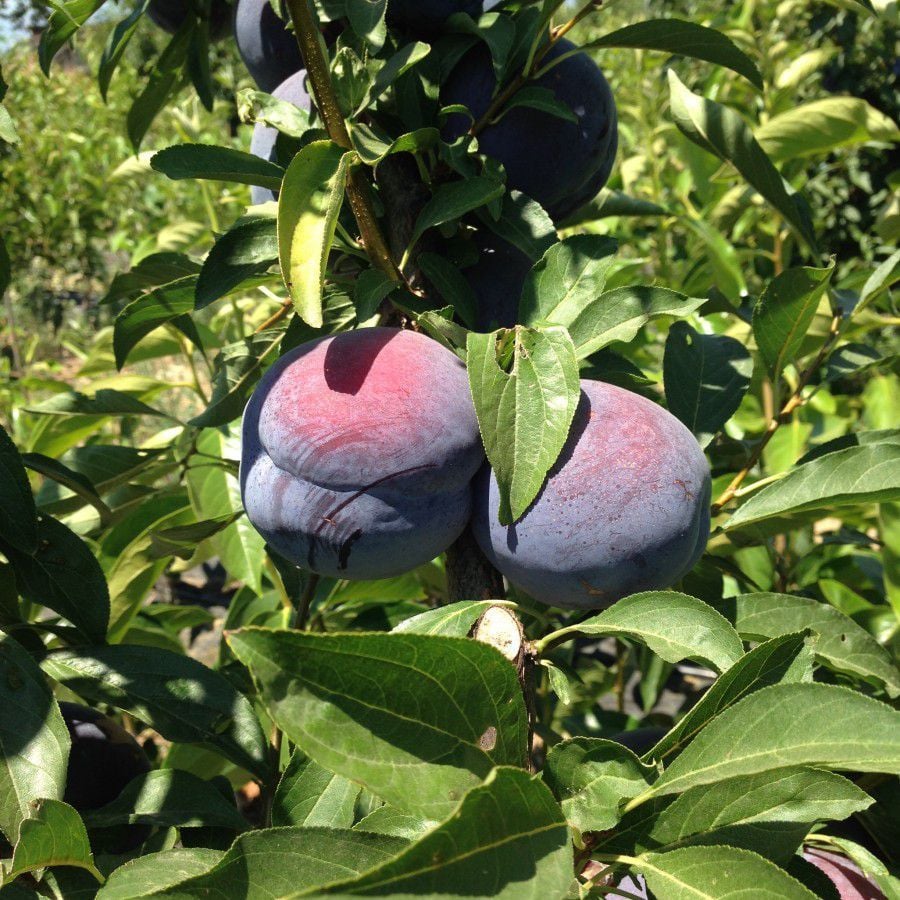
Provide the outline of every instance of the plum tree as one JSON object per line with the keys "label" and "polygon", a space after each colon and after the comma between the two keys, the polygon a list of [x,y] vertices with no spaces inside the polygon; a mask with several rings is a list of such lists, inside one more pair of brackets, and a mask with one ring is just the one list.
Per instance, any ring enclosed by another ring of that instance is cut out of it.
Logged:
{"label": "plum tree", "polygon": [[689,430],[670,413],[645,398],[609,384],[582,380],[580,399],[566,444],[540,493],[521,519],[509,526],[499,524],[499,492],[494,474],[486,467],[476,482],[473,521],[474,534],[485,555],[512,583],[544,604],[574,608],[603,608],[629,593],[670,586],[692,568],[704,549],[709,530],[710,473],[704,455]]}
{"label": "plum tree", "polygon": [[[521,191],[541,204],[554,220],[560,221],[592,199],[606,183],[612,170],[618,143],[617,112],[611,89],[599,68],[586,53],[574,53],[533,81],[531,85],[551,90],[557,101],[573,113],[578,121],[565,120],[549,112],[522,105],[513,107],[498,121],[483,128],[478,135],[479,150],[504,164],[508,187]],[[443,105],[464,104],[478,120],[486,111],[495,95],[497,83],[490,52],[484,44],[479,44],[466,54],[455,67],[442,88],[441,98]],[[444,137],[451,140],[463,135],[472,123],[466,115],[456,114],[449,117],[444,130]],[[563,39],[555,44],[544,58],[542,66],[577,49],[570,41]]]}
{"label": "plum tree", "polygon": [[269,0],[238,0],[235,10],[234,25],[236,42],[240,54],[250,74],[260,89],[270,93],[304,65],[296,37],[274,10]]}
{"label": "plum tree", "polygon": [[447,18],[456,13],[466,13],[477,20],[482,8],[483,0],[389,0],[386,15],[387,20],[390,25],[423,35],[429,35],[439,28]]}
{"label": "plum tree", "polygon": [[841,900],[884,900],[885,895],[862,871],[852,860],[840,854],[815,847],[805,846],[802,853],[803,858],[815,866],[834,884]]}
{"label": "plum tree", "polygon": [[[302,109],[309,111],[311,107],[311,99],[306,87],[306,71],[301,69],[282,82],[272,93],[276,98],[293,104]],[[277,141],[279,134],[278,130],[262,123],[257,123],[254,127],[251,139],[250,152],[261,158],[275,161],[277,154]],[[253,185],[251,189],[251,203],[258,204],[276,199],[276,193],[270,189]]]}
{"label": "plum tree", "polygon": [[267,371],[244,412],[240,479],[245,509],[251,522],[281,555],[315,572],[336,577],[369,579],[394,576],[429,561],[448,547],[464,529],[471,512],[471,482],[484,457],[464,366],[453,353],[421,334],[392,328],[369,328],[316,339],[285,354]]}
{"label": "plum tree", "polygon": [[[64,800],[80,812],[100,808],[114,801],[131,780],[151,770],[150,762],[142,749],[130,734],[116,722],[91,708],[61,701],[59,705],[70,736],[71,746],[68,763]],[[112,852],[124,852],[143,842],[150,830],[143,826],[126,826],[115,830],[116,834],[103,841],[104,848]]]}
{"label": "plum tree", "polygon": [[[153,22],[168,33],[175,33],[184,24],[192,5],[184,0],[151,0],[147,10],[148,14]],[[227,35],[231,29],[232,15],[231,5],[225,0],[211,0],[209,8],[209,34],[212,39],[219,39]],[[196,8],[200,8],[199,3]]]}
{"label": "plum tree", "polygon": [[517,322],[519,301],[525,280],[532,267],[530,258],[516,247],[489,231],[480,231],[475,239],[480,253],[477,262],[462,271],[476,296],[478,305],[477,326],[479,330],[490,331],[502,327],[511,327]]}

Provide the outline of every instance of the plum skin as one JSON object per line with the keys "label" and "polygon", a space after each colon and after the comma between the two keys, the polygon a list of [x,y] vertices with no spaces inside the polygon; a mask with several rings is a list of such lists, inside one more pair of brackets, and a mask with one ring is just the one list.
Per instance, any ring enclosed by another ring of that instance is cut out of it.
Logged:
{"label": "plum skin", "polygon": [[466,13],[477,20],[482,10],[483,0],[389,0],[387,8],[386,19],[390,25],[423,34],[428,34],[439,28],[445,20],[455,13]]}
{"label": "plum skin", "polygon": [[409,571],[441,554],[460,534],[471,516],[471,481],[483,462],[483,451],[464,366],[448,349],[419,333],[391,328],[368,328],[313,340],[283,355],[265,374],[246,407],[243,421],[240,478],[244,506],[252,524],[280,554],[309,570],[332,577],[360,579],[388,578]]}
{"label": "plum skin", "polygon": [[[506,170],[508,188],[519,190],[538,202],[556,222],[561,221],[596,196],[610,176],[618,145],[617,112],[611,89],[601,71],[586,53],[576,53],[530,84],[552,90],[558,100],[573,111],[578,119],[577,124],[539,110],[522,106],[511,109],[499,121],[484,128],[478,136],[479,151],[502,162]],[[454,68],[441,90],[442,105],[458,103],[465,105],[477,119],[486,111],[494,95],[497,84],[489,51],[485,45],[479,44],[466,54]],[[467,116],[456,114],[449,117],[443,135],[446,140],[456,139],[467,131],[471,123]],[[577,47],[563,38],[543,57],[542,66]]]}
{"label": "plum skin", "polygon": [[533,265],[531,259],[518,248],[491,232],[479,232],[475,239],[479,252],[479,258],[477,262],[463,270],[462,273],[475,293],[477,301],[477,329],[485,332],[503,328],[510,328],[518,322],[519,302],[524,285]]}
{"label": "plum skin", "polygon": [[247,69],[261,91],[270,93],[304,65],[296,36],[288,29],[285,23],[275,12],[268,0],[237,0],[234,17],[234,28],[237,47]]}
{"label": "plum skin", "polygon": [[[183,24],[188,13],[189,4],[187,0],[151,0],[147,12],[153,22],[168,33],[174,34]],[[209,27],[210,38],[216,40],[222,38],[230,32],[232,13],[230,4],[225,0],[211,0],[210,8]]]}
{"label": "plum skin", "polygon": [[668,587],[689,571],[702,553],[709,533],[710,472],[704,454],[687,428],[666,410],[645,398],[607,383],[582,380],[579,404],[564,448],[535,501],[518,521],[507,527],[498,523],[499,493],[494,473],[486,466],[476,481],[473,518],[474,536],[488,559],[513,584],[544,604],[567,608],[600,609],[631,593]]}

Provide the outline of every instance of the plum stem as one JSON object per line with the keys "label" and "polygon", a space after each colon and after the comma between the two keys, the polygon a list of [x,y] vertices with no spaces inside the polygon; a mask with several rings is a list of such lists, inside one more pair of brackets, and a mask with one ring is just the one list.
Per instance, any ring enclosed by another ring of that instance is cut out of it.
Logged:
{"label": "plum stem", "polygon": [[[317,20],[308,0],[286,0],[286,6],[293,24],[302,55],[305,61],[315,100],[331,140],[340,147],[352,151],[353,147],[331,78],[330,71],[322,47]],[[401,283],[403,279],[393,260],[374,211],[371,185],[362,169],[351,165],[347,177],[346,192],[360,232],[362,242],[372,262],[394,282]]]}

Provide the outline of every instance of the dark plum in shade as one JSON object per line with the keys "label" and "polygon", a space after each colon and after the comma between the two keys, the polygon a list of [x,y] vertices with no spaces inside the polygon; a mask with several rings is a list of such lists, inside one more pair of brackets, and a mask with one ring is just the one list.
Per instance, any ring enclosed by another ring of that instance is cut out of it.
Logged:
{"label": "dark plum in shade", "polygon": [[235,10],[234,27],[238,50],[250,74],[261,90],[270,93],[279,85],[304,66],[296,36],[276,13],[268,0],[238,0]]}
{"label": "dark plum in shade", "polygon": [[[478,136],[479,151],[496,159],[506,168],[508,188],[519,190],[540,203],[555,221],[560,221],[594,198],[607,182],[614,162],[618,142],[617,113],[611,89],[599,68],[586,53],[579,52],[556,65],[548,72],[528,84],[549,89],[561,103],[574,112],[577,124],[547,112],[524,106],[511,108],[499,121],[484,128]],[[478,44],[462,58],[452,71],[441,91],[441,104],[464,104],[478,120],[488,108],[497,86],[490,52],[484,44]],[[444,130],[444,138],[451,140],[464,134],[471,125],[470,119],[460,113],[449,117]],[[548,53],[541,65],[578,48],[563,38]]]}
{"label": "dark plum in shade", "polygon": [[710,473],[704,454],[688,429],[666,410],[645,398],[609,384],[582,380],[580,400],[565,447],[537,497],[521,519],[507,527],[498,521],[499,493],[494,475],[486,466],[476,482],[473,522],[475,538],[490,561],[510,582],[542,603],[558,607],[600,609],[631,593],[668,587],[688,572],[702,554],[709,532]]}
{"label": "dark plum in shade", "polygon": [[475,293],[477,301],[477,326],[479,330],[486,331],[511,327],[517,322],[519,301],[525,280],[532,268],[532,263],[528,256],[513,245],[489,231],[481,231],[475,238],[480,253],[478,262],[461,271]]}
{"label": "dark plum in shade", "polygon": [[483,462],[483,451],[464,366],[452,352],[422,334],[391,328],[368,328],[314,340],[285,354],[266,372],[244,412],[240,479],[245,510],[251,522],[277,551],[300,566],[327,576],[356,579],[386,578],[406,572],[435,558],[460,535],[471,515],[471,480]]}
{"label": "dark plum in shade", "polygon": [[477,20],[482,10],[483,0],[388,0],[386,17],[389,24],[419,34],[428,35],[439,29],[450,16],[456,13],[466,13]]}
{"label": "dark plum in shade", "polygon": [[[190,8],[190,0],[151,0],[147,12],[152,21],[162,29],[173,34],[184,24]],[[227,35],[231,29],[232,11],[231,5],[225,0],[210,0],[209,32],[211,39],[220,39]]]}
{"label": "dark plum in shade", "polygon": [[[307,111],[311,110],[311,100],[306,88],[306,71],[301,69],[283,82],[272,92],[273,96]],[[276,143],[279,133],[277,129],[258,122],[254,126],[250,146],[250,152],[258,157],[272,161],[276,160]],[[255,205],[276,199],[277,195],[270,189],[254,185],[251,189],[251,203]]]}

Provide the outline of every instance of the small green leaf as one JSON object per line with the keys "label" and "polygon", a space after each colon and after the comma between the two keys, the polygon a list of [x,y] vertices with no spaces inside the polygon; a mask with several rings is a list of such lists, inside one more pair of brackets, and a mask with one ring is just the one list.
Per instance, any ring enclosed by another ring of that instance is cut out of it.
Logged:
{"label": "small green leaf", "polygon": [[109,508],[99,495],[95,487],[88,478],[79,472],[72,470],[60,461],[38,453],[28,453],[23,455],[23,461],[28,468],[64,486],[95,508],[100,515],[102,525],[106,525],[112,514]]}
{"label": "small green leaf", "polygon": [[322,826],[331,828],[348,829],[353,825],[356,800],[361,790],[360,786],[339,775],[334,774],[307,757],[299,750],[295,750],[279,782],[272,805],[272,826]]}
{"label": "small green leaf", "polygon": [[396,633],[434,634],[455,637],[467,637],[476,621],[491,607],[498,604],[494,601],[463,601],[449,604],[417,615],[403,621],[392,630]]}
{"label": "small green leaf", "polygon": [[112,77],[149,4],[150,0],[138,0],[130,14],[119,22],[112,31],[103,52],[98,70],[98,83],[102,97],[106,102],[109,87]]}
{"label": "small green leaf", "polygon": [[38,535],[37,513],[26,471],[20,453],[5,429],[0,426],[0,538],[24,553],[31,554],[37,549]]}
{"label": "small green leaf", "polygon": [[158,152],[150,159],[152,168],[174,180],[201,179],[232,182],[253,185],[276,190],[280,190],[284,170],[276,164],[253,154],[222,146],[198,144],[183,144],[169,147]]}
{"label": "small green leaf", "polygon": [[344,194],[346,177],[351,155],[329,141],[314,141],[303,148],[293,159],[286,172],[278,203],[278,246],[283,278],[298,314],[312,327],[319,328],[323,325],[322,303],[326,266]]}
{"label": "small green leaf", "polygon": [[203,874],[213,868],[223,855],[222,851],[199,848],[183,849],[179,848],[145,855],[131,860],[113,871],[106,883],[97,894],[97,900],[140,900],[197,875]]}
{"label": "small green leaf", "polygon": [[358,112],[369,107],[384,93],[392,86],[399,77],[429,55],[432,49],[430,45],[422,42],[411,42],[403,47],[388,59],[379,69],[368,90],[356,110]]}
{"label": "small green leaf", "polygon": [[[470,387],[487,456],[495,474],[500,492],[499,522],[509,525],[524,514],[540,490],[549,471],[556,462],[567,438],[580,395],[577,361],[571,339],[564,328],[550,327],[539,330],[517,326],[514,330],[483,335],[470,333],[467,342],[467,363]],[[512,357],[509,371],[502,367],[498,358]]]}
{"label": "small green leaf", "polygon": [[38,50],[38,57],[41,68],[45,75],[49,75],[50,68],[53,58],[89,18],[103,6],[106,0],[65,0],[53,4],[54,8],[42,33]]}
{"label": "small green leaf", "polygon": [[570,106],[557,99],[555,92],[549,88],[534,85],[530,85],[519,90],[503,108],[501,115],[492,121],[500,121],[512,108],[523,107],[535,109],[569,122],[576,124],[580,121]]}

